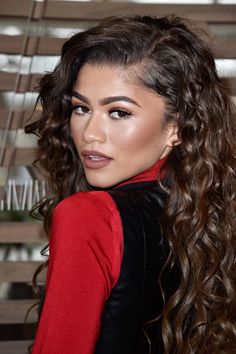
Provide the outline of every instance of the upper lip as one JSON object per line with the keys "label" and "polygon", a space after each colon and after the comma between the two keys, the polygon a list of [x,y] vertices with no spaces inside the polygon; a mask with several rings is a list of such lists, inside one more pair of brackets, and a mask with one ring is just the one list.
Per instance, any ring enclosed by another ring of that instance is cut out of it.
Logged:
{"label": "upper lip", "polygon": [[93,150],[82,150],[81,152],[81,156],[86,157],[90,155],[93,156],[98,156],[107,158],[111,159],[112,158],[107,155],[101,152]]}

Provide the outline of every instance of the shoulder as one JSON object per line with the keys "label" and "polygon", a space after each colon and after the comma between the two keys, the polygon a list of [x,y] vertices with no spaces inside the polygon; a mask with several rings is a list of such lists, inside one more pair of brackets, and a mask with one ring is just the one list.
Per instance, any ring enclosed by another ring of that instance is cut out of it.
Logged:
{"label": "shoulder", "polygon": [[92,240],[99,240],[97,242],[110,243],[112,239],[121,242],[122,234],[122,226],[119,212],[109,193],[102,191],[91,191],[87,192],[80,192],[66,198],[59,203],[54,210],[52,219],[51,232],[51,241],[56,238],[59,243],[59,237],[54,235],[62,234],[61,240],[65,239],[72,242],[78,242],[82,241],[89,242]]}
{"label": "shoulder", "polygon": [[61,243],[63,244],[65,240],[68,246],[79,243],[87,243],[96,242],[100,244],[107,245],[111,243],[121,243],[122,233],[123,235],[120,215],[113,200],[107,192],[99,191],[89,191],[76,193],[66,198],[59,203],[54,210],[52,218],[50,241],[55,244]]}
{"label": "shoulder", "polygon": [[121,262],[123,242],[123,232],[119,213],[112,199],[108,193],[101,191],[90,191],[88,192],[80,192],[66,198],[59,203],[54,210],[52,220],[50,236],[50,255],[51,259],[58,259],[58,262],[69,265],[74,268],[88,267],[93,273],[95,269],[100,269],[107,282],[109,290],[118,277]]}
{"label": "shoulder", "polygon": [[71,215],[74,213],[78,215],[88,215],[89,212],[94,214],[92,216],[101,216],[102,214],[110,216],[118,212],[116,205],[113,200],[109,193],[102,191],[91,191],[87,192],[82,192],[76,193],[66,198],[59,203],[54,210],[54,218],[61,214],[66,215]]}

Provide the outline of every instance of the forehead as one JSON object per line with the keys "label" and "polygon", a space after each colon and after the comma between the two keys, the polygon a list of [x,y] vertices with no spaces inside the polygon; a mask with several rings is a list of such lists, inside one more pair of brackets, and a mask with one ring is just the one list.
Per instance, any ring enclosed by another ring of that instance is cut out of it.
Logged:
{"label": "forehead", "polygon": [[141,65],[118,66],[105,64],[95,64],[85,63],[82,67],[78,73],[74,88],[81,89],[86,89],[94,87],[95,92],[99,86],[99,90],[113,90],[121,92],[124,91],[131,91],[133,92],[152,95],[152,98],[160,97],[159,95],[141,82],[142,73],[142,69]]}

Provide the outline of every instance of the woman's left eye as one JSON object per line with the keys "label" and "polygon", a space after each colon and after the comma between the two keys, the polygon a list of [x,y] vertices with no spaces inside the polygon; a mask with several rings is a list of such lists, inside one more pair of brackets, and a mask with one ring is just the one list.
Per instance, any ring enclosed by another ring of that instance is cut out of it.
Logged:
{"label": "woman's left eye", "polygon": [[122,109],[118,108],[120,109],[114,109],[109,112],[110,117],[114,119],[125,119],[129,118],[129,117],[132,113],[127,111],[127,110]]}

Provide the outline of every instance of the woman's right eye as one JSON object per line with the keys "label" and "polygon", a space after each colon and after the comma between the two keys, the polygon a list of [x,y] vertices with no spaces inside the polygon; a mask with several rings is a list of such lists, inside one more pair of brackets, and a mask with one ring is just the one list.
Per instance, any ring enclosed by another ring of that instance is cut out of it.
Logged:
{"label": "woman's right eye", "polygon": [[75,114],[82,115],[90,113],[90,109],[86,106],[78,105],[72,107],[73,112],[75,112]]}

